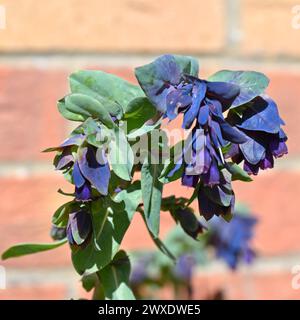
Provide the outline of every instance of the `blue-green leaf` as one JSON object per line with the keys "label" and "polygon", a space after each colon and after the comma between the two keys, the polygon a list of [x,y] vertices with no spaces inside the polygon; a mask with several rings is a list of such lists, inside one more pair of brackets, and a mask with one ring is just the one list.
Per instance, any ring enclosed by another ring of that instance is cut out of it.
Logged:
{"label": "blue-green leaf", "polygon": [[71,90],[72,93],[82,93],[94,98],[100,102],[107,110],[112,115],[120,119],[128,103],[135,98],[144,95],[141,88],[126,81],[114,75],[100,71],[92,70],[82,70],[71,74],[69,78]]}
{"label": "blue-green leaf", "polygon": [[149,133],[155,129],[157,129],[160,127],[161,123],[161,119],[159,119],[156,123],[152,124],[148,124],[146,123],[136,130],[132,132],[127,135],[128,139],[133,140],[131,139],[135,139],[147,133]]}
{"label": "blue-green leaf", "polygon": [[237,180],[248,182],[252,181],[252,179],[248,174],[248,173],[241,168],[238,164],[230,162],[231,163],[227,163],[228,165],[228,169],[232,175],[232,181]]}
{"label": "blue-green leaf", "polygon": [[145,125],[147,121],[155,116],[157,112],[156,108],[153,105],[148,98],[144,97],[138,97],[131,101],[127,106],[125,110],[124,119],[125,122],[126,120],[127,128],[127,132],[130,133],[134,130],[140,128]]}
{"label": "blue-green leaf", "polygon": [[160,164],[153,164],[146,160],[143,165],[141,171],[141,184],[142,194],[144,206],[144,211],[147,225],[150,231],[155,237],[159,235],[160,215],[161,202],[163,185],[159,180],[163,166]]}
{"label": "blue-green leaf", "polygon": [[105,299],[114,300],[135,300],[134,295],[129,286],[130,267],[130,263],[129,259],[127,255],[124,251],[119,251],[115,256],[112,262],[99,272],[100,280],[104,290]]}
{"label": "blue-green leaf", "polygon": [[27,243],[19,244],[11,247],[5,251],[2,255],[2,260],[5,260],[11,258],[18,257],[22,256],[50,250],[54,249],[66,243],[68,241],[65,239],[51,243],[39,243],[41,244]]}
{"label": "blue-green leaf", "polygon": [[114,128],[114,123],[109,113],[106,109],[101,102],[91,97],[84,94],[71,94],[66,96],[64,101],[66,110],[71,113],[81,115],[85,119],[90,117],[98,119],[105,125],[109,128]]}
{"label": "blue-green leaf", "polygon": [[125,134],[123,130],[119,128],[116,128],[112,139],[109,145],[109,154],[110,162],[112,169],[115,173],[118,176],[122,179],[129,181],[131,180],[131,172],[133,167],[134,161],[134,155],[131,147],[128,142]]}
{"label": "blue-green leaf", "polygon": [[[83,115],[75,113],[66,108],[65,99],[64,97],[63,99],[59,100],[57,104],[58,109],[62,116],[68,120],[74,121],[78,121],[82,122],[86,119],[85,118]],[[56,151],[54,150],[48,149],[50,150],[48,151]],[[49,150],[47,149],[46,149],[47,151]]]}
{"label": "blue-green leaf", "polygon": [[208,81],[214,81],[227,82],[235,84],[240,86],[240,93],[233,102],[232,107],[237,107],[248,102],[257,96],[262,94],[267,87],[269,83],[269,79],[263,74],[259,72],[249,71],[238,71],[222,70],[209,77]]}

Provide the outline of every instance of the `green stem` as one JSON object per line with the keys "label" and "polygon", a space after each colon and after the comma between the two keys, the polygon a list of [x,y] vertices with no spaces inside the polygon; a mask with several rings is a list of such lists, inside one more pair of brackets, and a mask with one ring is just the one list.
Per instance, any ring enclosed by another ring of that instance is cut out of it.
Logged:
{"label": "green stem", "polygon": [[98,273],[96,273],[97,275],[97,279],[94,290],[92,298],[92,300],[105,300],[105,294],[104,296],[103,286],[101,285],[100,278]]}

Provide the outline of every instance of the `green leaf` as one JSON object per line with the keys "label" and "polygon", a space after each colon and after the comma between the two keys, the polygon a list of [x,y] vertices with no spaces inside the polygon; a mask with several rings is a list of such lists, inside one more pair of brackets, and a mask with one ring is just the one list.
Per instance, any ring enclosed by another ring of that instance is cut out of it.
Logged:
{"label": "green leaf", "polygon": [[94,119],[90,118],[88,118],[82,125],[84,135],[86,136],[86,140],[89,144],[94,146],[98,148],[106,148],[106,147],[111,140],[113,135],[113,130],[109,129],[103,124],[98,122]]}
{"label": "green leaf", "polygon": [[[183,147],[184,141],[180,141],[170,148],[170,159],[167,159],[167,161],[165,161],[163,169],[159,178],[160,181],[165,184],[176,180],[182,177],[182,175],[184,171],[184,164],[181,158],[181,155],[183,151]],[[168,176],[173,169],[175,168],[177,162],[178,164],[180,160],[182,163],[180,167],[172,176]]]}
{"label": "green leaf", "polygon": [[151,233],[156,237],[159,233],[160,217],[160,213],[162,194],[163,185],[158,179],[161,173],[162,169],[162,165],[149,163],[149,160],[146,160],[143,165],[141,171],[141,184],[142,194],[144,206],[144,211],[147,225]]}
{"label": "green leaf", "polygon": [[154,236],[150,234],[152,238],[152,239],[157,247],[163,254],[169,258],[174,261],[176,261],[176,257],[173,254],[161,239],[157,237],[152,237]]}
{"label": "green leaf", "polygon": [[147,133],[149,133],[155,129],[157,129],[160,127],[162,118],[161,120],[160,118],[156,123],[152,124],[151,125],[146,123],[141,127],[136,130],[135,130],[127,135],[127,137],[130,141],[131,140],[135,139]]}
{"label": "green leaf", "polygon": [[194,59],[196,58],[190,56],[174,55],[174,57],[176,61],[179,65],[183,73],[194,76],[194,77],[198,77],[199,69],[199,65],[197,59]]}
{"label": "green leaf", "polygon": [[261,94],[262,94],[267,87],[269,83],[269,79],[263,74],[258,72],[250,71],[237,71],[223,70],[216,73],[209,77],[208,81],[216,81],[227,82],[235,84],[240,86],[240,94],[237,96],[232,105],[233,108],[241,105],[252,100],[252,99]]}
{"label": "green leaf", "polygon": [[97,274],[95,273],[92,274],[84,275],[81,280],[83,288],[88,292],[89,292],[97,285],[98,279]]}
{"label": "green leaf", "polygon": [[193,238],[187,236],[181,226],[177,225],[176,227],[171,229],[171,230],[167,235],[165,239],[166,245],[172,247],[172,251],[175,256],[179,257],[186,254],[191,254],[195,259],[198,265],[199,264],[207,263],[208,256],[210,252],[208,252],[207,247],[207,238],[208,232],[204,233],[196,242]]}
{"label": "green leaf", "polygon": [[22,256],[50,250],[54,249],[66,243],[68,241],[65,239],[51,243],[42,243],[38,244],[30,243],[19,244],[11,247],[2,254],[2,260],[5,260],[11,258],[18,257]]}
{"label": "green leaf", "polygon": [[131,172],[133,167],[134,161],[134,155],[131,147],[128,142],[125,134],[123,130],[119,128],[115,128],[113,138],[110,142],[109,147],[109,154],[110,162],[112,169],[115,173],[118,176],[122,179],[129,181],[131,180]]}
{"label": "green leaf", "polygon": [[185,232],[185,233],[191,237],[196,240],[198,240],[201,238],[203,230],[202,226],[199,222],[199,220],[195,215],[192,208],[185,208],[185,210],[184,211],[179,208],[176,209],[174,213],[175,218],[178,220],[182,228]]}
{"label": "green leaf", "polygon": [[165,256],[174,261],[176,260],[176,259],[173,254],[159,237],[154,235],[153,234],[149,229],[148,225],[147,224],[145,214],[143,210],[140,210],[141,215],[147,226],[147,229],[151,238],[156,246]]}
{"label": "green leaf", "polygon": [[109,128],[114,128],[114,123],[109,113],[103,105],[97,100],[84,94],[71,94],[65,97],[65,107],[67,111],[72,113],[81,115],[85,119],[90,117],[98,119]]}
{"label": "green leaf", "polygon": [[127,106],[125,110],[124,119],[126,121],[127,125],[127,132],[130,134],[132,130],[143,127],[147,121],[155,116],[157,112],[156,108],[153,105],[148,98],[144,97],[138,97],[131,101]]}
{"label": "green leaf", "polygon": [[194,189],[194,191],[188,202],[187,201],[186,206],[190,206],[194,200],[198,197],[199,189],[201,186],[199,182]]}
{"label": "green leaf", "polygon": [[85,94],[96,99],[108,110],[110,114],[120,119],[129,102],[139,96],[144,96],[144,94],[140,88],[114,75],[100,71],[90,70],[81,70],[70,75],[69,80],[72,93],[80,93]]}
{"label": "green leaf", "polygon": [[112,259],[118,250],[122,240],[129,226],[137,207],[141,201],[140,183],[135,182],[126,189],[120,192],[114,201],[110,200],[108,197],[102,198],[97,201],[92,203],[91,207],[93,228],[93,238],[85,248],[72,248],[72,259],[74,267],[79,274],[97,272],[110,263]]}
{"label": "green leaf", "polygon": [[126,189],[125,189],[120,192],[115,196],[114,201],[118,203],[124,203],[124,208],[128,215],[129,220],[131,220],[138,206],[142,201],[142,199],[141,186],[139,181],[135,181],[135,182]]}
{"label": "green leaf", "polygon": [[[85,118],[83,115],[72,112],[66,108],[65,99],[64,97],[63,99],[59,100],[57,104],[58,109],[62,116],[67,119],[73,121],[78,121],[82,122],[86,119]],[[45,152],[49,152],[57,150],[57,148],[49,148],[44,151]],[[54,150],[51,150],[52,149]]]}
{"label": "green leaf", "polygon": [[129,286],[130,267],[130,263],[129,259],[127,255],[124,251],[119,251],[115,256],[112,262],[99,272],[99,277],[102,285],[104,289],[105,298],[111,300],[135,300],[134,295]]}
{"label": "green leaf", "polygon": [[59,207],[55,212],[52,217],[52,223],[58,227],[63,227],[67,226],[68,218],[69,218],[69,214],[78,204],[75,202],[72,201],[68,202]]}
{"label": "green leaf", "polygon": [[232,175],[232,181],[237,180],[248,182],[251,182],[252,180],[252,179],[248,174],[247,172],[242,169],[239,165],[235,163],[229,162],[228,165],[228,169],[229,171]]}

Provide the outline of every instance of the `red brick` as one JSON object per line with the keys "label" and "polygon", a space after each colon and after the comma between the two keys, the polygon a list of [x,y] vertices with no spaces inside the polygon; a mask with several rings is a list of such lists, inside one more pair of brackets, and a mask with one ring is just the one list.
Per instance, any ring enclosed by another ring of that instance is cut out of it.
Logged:
{"label": "red brick", "polygon": [[[292,8],[299,3],[293,0],[279,0],[275,1],[271,0],[245,0],[241,2],[241,29],[242,35],[241,50],[245,55],[264,56],[291,56],[298,57],[300,52],[299,39],[300,41],[300,34],[299,29],[292,28],[292,20],[296,13],[292,14]],[[299,23],[299,18],[297,22]]]}
{"label": "red brick", "polygon": [[[234,182],[234,189],[236,193],[236,200],[249,206],[259,219],[253,242],[253,246],[256,248],[259,255],[271,255],[297,252],[300,248],[300,241],[299,234],[300,222],[298,214],[298,205],[295,200],[300,192],[300,188],[298,182],[300,177],[300,173],[281,172],[268,170],[255,177],[253,182],[249,183],[238,182]],[[152,242],[147,233],[144,223],[137,214],[125,238],[124,246],[131,249],[153,248]],[[164,195],[173,195],[189,197],[193,191],[186,187],[181,186],[180,180],[166,186]],[[174,225],[174,222],[168,213],[163,212],[161,215],[161,237],[163,238]],[[196,200],[192,205],[196,211],[198,211],[198,205]]]}
{"label": "red brick", "polygon": [[252,289],[255,294],[255,299],[269,300],[274,299],[276,300],[281,299],[287,300],[288,299],[293,299],[300,300],[300,290],[294,289],[292,287],[292,282],[293,274],[289,273],[269,272],[271,273],[265,274],[257,275],[253,277],[250,276],[249,283],[253,284],[252,285]]}
{"label": "red brick", "polygon": [[[219,50],[223,47],[225,40],[225,21],[223,0],[213,0],[204,2],[199,5],[199,0],[186,0],[184,4],[179,0],[173,0],[171,8],[169,1],[165,0],[158,2],[146,0],[134,0],[128,1],[116,0],[112,3],[104,0],[67,0],[63,2],[59,0],[53,0],[42,5],[38,0],[26,0],[21,2],[16,0],[2,0],[2,4],[6,6],[7,24],[6,29],[0,32],[1,51],[32,51],[45,52],[54,51],[81,52],[85,51],[112,52],[126,52],[193,51],[214,52]],[[31,14],[31,8],[35,8],[35,15]]]}
{"label": "red brick", "polygon": [[300,226],[299,211],[299,207],[297,202],[300,192],[299,180],[300,176],[299,172],[294,173],[273,171],[268,170],[258,175],[251,184],[247,183],[239,182],[234,183],[234,189],[236,192],[236,197],[237,201],[246,203],[256,215],[259,219],[254,240],[254,245],[257,249],[258,253],[262,255],[281,254],[291,252],[296,252],[300,250],[300,237],[299,230]]}
{"label": "red brick", "polygon": [[[256,229],[253,245],[256,249],[259,255],[275,255],[296,252],[300,251],[300,242],[299,233],[300,223],[298,205],[296,200],[300,191],[300,187],[298,182],[300,177],[300,173],[282,172],[268,170],[255,177],[252,183],[234,182],[234,189],[236,193],[236,200],[249,206],[254,214],[260,219]],[[124,246],[131,249],[154,248],[145,228],[144,223],[137,214],[125,238]],[[192,194],[192,189],[181,185],[180,180],[165,186],[164,196],[172,195],[188,197]],[[174,225],[174,222],[168,213],[163,212],[161,215],[161,237],[163,238]],[[196,199],[192,205],[198,213],[198,205]]]}
{"label": "red brick", "polygon": [[137,81],[135,77],[134,71],[134,67],[130,68],[124,67],[101,67],[97,66],[91,67],[89,65],[88,69],[96,70],[100,70],[108,73],[113,74],[125,80],[137,85]]}
{"label": "red brick", "polygon": [[[153,249],[157,250],[148,232],[144,222],[140,215],[141,214],[136,213],[132,222],[124,238],[122,245],[126,250],[134,250]],[[172,218],[171,218],[169,213],[163,212],[161,214],[161,218],[160,237],[163,239],[171,228],[175,225]]]}
{"label": "red brick", "polygon": [[242,275],[239,273],[232,273],[229,269],[228,272],[220,273],[217,272],[209,274],[201,274],[201,268],[200,271],[194,275],[193,280],[193,289],[194,293],[193,295],[193,299],[213,299],[218,293],[221,294],[223,299],[246,299],[245,294],[243,290]]}
{"label": "red brick", "polygon": [[0,290],[0,299],[3,300],[61,300],[67,298],[67,289],[63,285],[57,284],[55,285],[51,284],[47,284],[39,285],[33,284],[31,285],[22,285],[18,286],[10,287],[4,290]]}
{"label": "red brick", "polygon": [[291,72],[279,70],[277,71],[266,72],[270,79],[270,85],[267,91],[270,96],[274,98],[278,105],[280,113],[283,119],[286,123],[284,129],[289,137],[288,144],[289,152],[289,156],[300,155],[300,132],[299,128],[300,118],[300,74],[296,72]]}
{"label": "red brick", "polygon": [[[12,245],[23,242],[47,242],[52,241],[49,235],[51,224],[51,217],[59,205],[67,201],[64,196],[58,194],[56,190],[61,187],[66,190],[70,191],[72,190],[63,179],[64,178],[58,176],[50,175],[43,177],[32,177],[29,179],[1,179],[0,184],[2,192],[2,200],[0,206],[0,216],[1,220],[0,231],[1,237],[0,252],[2,252]],[[0,264],[10,267],[34,267],[41,266],[48,267],[56,265],[62,265],[66,266],[71,265],[69,249],[67,245],[55,250],[4,261]]]}
{"label": "red brick", "polygon": [[66,72],[45,70],[30,69],[26,70],[5,68],[0,67],[0,120],[2,124],[0,131],[1,148],[0,153],[0,161],[25,161],[39,159],[45,160],[51,158],[44,154],[40,154],[41,150],[53,145],[57,145],[64,137],[65,133],[65,122],[57,110],[56,101],[66,94],[67,84]]}
{"label": "red brick", "polygon": [[227,300],[236,299],[241,299],[245,300],[250,299],[267,300],[276,299],[274,300],[285,299],[300,299],[300,290],[293,289],[291,284],[293,275],[291,273],[283,271],[281,272],[275,272],[269,269],[269,272],[257,273],[251,267],[243,272],[239,271],[234,273],[229,271],[221,273],[201,274],[201,268],[198,274],[195,275],[193,282],[194,294],[193,299],[205,299],[213,297],[218,292],[222,292],[223,298]]}

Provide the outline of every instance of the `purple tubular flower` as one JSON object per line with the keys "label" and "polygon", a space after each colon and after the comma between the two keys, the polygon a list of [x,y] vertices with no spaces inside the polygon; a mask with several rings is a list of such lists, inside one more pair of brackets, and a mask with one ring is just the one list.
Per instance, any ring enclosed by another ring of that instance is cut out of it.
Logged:
{"label": "purple tubular flower", "polygon": [[75,196],[77,201],[87,201],[92,199],[92,186],[94,186],[100,194],[105,195],[108,193],[108,187],[110,176],[110,169],[105,155],[104,150],[96,149],[93,145],[88,145],[85,147],[77,148],[77,159],[74,158],[74,151],[73,147],[80,146],[84,141],[86,137],[84,134],[76,134],[63,142],[57,149],[58,151],[62,151],[55,162],[56,168],[58,170],[72,169],[72,178],[75,185]]}
{"label": "purple tubular flower", "polygon": [[194,257],[190,255],[186,254],[184,254],[179,257],[175,266],[174,271],[175,276],[181,280],[186,282],[190,282],[192,279],[193,272],[194,268],[196,265],[196,261]]}
{"label": "purple tubular flower", "polygon": [[[183,168],[182,184],[194,188],[200,183],[198,198],[200,212],[206,219],[210,219],[213,215],[226,215],[232,212],[234,201],[234,194],[231,187],[224,183],[223,175],[221,171],[224,168],[231,172],[223,156],[223,149],[231,147],[226,157],[238,163],[244,160],[244,170],[255,175],[261,169],[273,168],[274,164],[274,158],[279,157],[288,152],[285,142],[287,138],[281,128],[284,123],[280,117],[275,102],[266,95],[257,96],[253,98],[252,90],[245,90],[244,82],[217,82],[202,80],[197,77],[198,67],[192,67],[193,59],[166,55],[159,58],[152,63],[136,70],[136,75],[140,84],[147,96],[156,107],[162,113],[170,120],[175,119],[179,113],[183,113],[183,129],[192,129],[191,138],[184,147],[180,160],[168,174],[169,178]],[[232,105],[238,97],[243,105]],[[224,118],[224,111],[228,111],[228,116]],[[211,197],[213,193],[217,198]],[[215,200],[219,197],[221,201]],[[250,98],[245,100],[245,96]]]}
{"label": "purple tubular flower", "polygon": [[276,134],[271,134],[260,132],[248,132],[249,139],[246,143],[239,145],[232,145],[231,148],[225,158],[231,157],[234,162],[239,163],[244,160],[243,168],[247,173],[257,175],[260,169],[265,170],[263,169],[273,168],[274,164],[273,154],[270,148],[270,144],[273,140],[278,138]]}
{"label": "purple tubular flower", "polygon": [[273,100],[266,96],[262,96],[256,98],[251,102],[241,118],[235,114],[229,113],[228,120],[232,125],[234,125],[247,136],[248,140],[244,143],[238,144],[233,144],[225,158],[231,158],[234,162],[238,163],[244,160],[244,169],[247,173],[257,175],[260,169],[264,170],[269,168],[273,168],[274,164],[274,158],[282,157],[283,155],[288,153],[287,144],[286,146],[287,137],[281,127],[283,123],[278,113],[277,106]]}
{"label": "purple tubular flower", "polygon": [[[78,158],[78,166],[81,176],[96,188],[99,193],[103,195],[108,195],[108,188],[110,177],[110,169],[105,155],[104,150],[97,151],[95,147],[89,145],[89,146],[82,148]],[[83,184],[80,178],[79,180],[79,184],[75,185],[80,188]]]}
{"label": "purple tubular flower", "polygon": [[[220,178],[219,167],[224,166],[224,161],[221,149],[230,142],[235,143],[243,143],[247,141],[247,136],[237,129],[233,127],[224,119],[223,112],[227,110],[240,92],[240,87],[236,84],[224,82],[211,82],[197,78],[195,69],[183,67],[182,63],[174,56],[166,55],[159,58],[155,62],[143,68],[145,73],[146,68],[152,80],[150,81],[145,78],[137,71],[137,76],[140,83],[148,98],[152,101],[159,111],[164,112],[166,117],[170,120],[174,120],[179,113],[183,113],[183,121],[182,128],[189,129],[195,123],[192,133],[192,140],[185,149],[183,153],[185,168],[182,178],[183,185],[195,187],[200,179],[204,185],[211,186],[220,184]],[[169,173],[169,177],[182,167],[178,166]],[[190,153],[189,162],[185,157],[188,151]]]}
{"label": "purple tubular flower", "polygon": [[182,185],[195,188],[197,185],[199,180],[199,176],[195,175],[188,175],[184,173],[182,177]]}
{"label": "purple tubular flower", "polygon": [[122,190],[122,188],[118,187],[117,188],[116,187],[114,191],[116,194],[121,192]]}
{"label": "purple tubular flower", "polygon": [[[236,128],[232,127],[223,117],[223,111],[227,110],[232,102],[239,93],[239,87],[233,84],[220,82],[209,82],[190,76],[185,75],[182,81],[178,87],[169,92],[166,98],[167,104],[167,115],[170,120],[174,119],[179,112],[184,112],[183,127],[188,130],[195,121],[197,122],[192,131],[191,143],[185,148],[184,153],[185,170],[183,174],[182,181],[183,185],[195,187],[200,179],[206,186],[220,185],[220,174],[219,169],[224,163],[224,161],[221,149],[230,142],[233,143],[243,143],[247,141],[247,136],[242,132]],[[187,162],[186,155],[188,151],[190,154],[190,158]]]}
{"label": "purple tubular flower", "polygon": [[55,169],[58,170],[62,170],[70,168],[74,163],[74,158],[72,154],[72,147],[77,146],[79,146],[84,140],[85,136],[82,134],[77,134],[70,137],[57,147],[52,149],[54,150],[61,151],[61,153],[57,158],[55,162]]}
{"label": "purple tubular flower", "polygon": [[77,245],[79,246],[84,244],[84,243],[88,238],[92,230],[92,224],[90,214],[86,211],[82,209],[78,211],[73,213],[69,213],[69,220],[67,226],[67,238],[70,245]]}
{"label": "purple tubular flower", "polygon": [[96,153],[96,148],[89,145],[83,149],[73,167],[73,172],[72,174],[75,187],[76,200],[86,201],[91,199],[92,193],[91,189],[91,185],[95,186],[98,192],[103,195],[107,195],[110,176],[110,171],[109,166],[105,157],[104,152],[101,152],[99,158]]}
{"label": "purple tubular flower", "polygon": [[[222,165],[222,159],[219,148],[220,148],[219,140],[216,140],[218,144],[216,148],[212,141],[212,137],[208,134],[206,135],[204,130],[199,128],[194,128],[192,132],[191,139],[192,140],[187,147],[185,147],[182,155],[185,165],[185,169],[182,178],[182,184],[191,187],[195,187],[200,179],[204,184],[209,186],[218,185],[220,182],[219,165]],[[214,140],[217,137],[213,137]]]}
{"label": "purple tubular flower", "polygon": [[198,202],[200,214],[207,220],[210,220],[214,215],[219,216],[226,216],[231,214],[234,208],[235,200],[235,196],[233,190],[229,188],[225,185],[221,185],[217,186],[213,186],[212,188],[206,187],[199,188],[198,197]]}
{"label": "purple tubular flower", "polygon": [[150,263],[150,266],[153,259],[153,258],[152,254],[148,254],[141,256],[137,262],[133,266],[132,273],[131,271],[130,278],[130,282],[133,286],[138,285],[146,280],[149,276],[147,268],[149,265]]}
{"label": "purple tubular flower", "polygon": [[74,159],[70,148],[64,148],[61,155],[59,156],[55,165],[55,169],[58,170],[63,170],[68,168],[71,167],[74,162]]}
{"label": "purple tubular flower", "polygon": [[86,182],[80,187],[75,186],[75,194],[76,200],[82,201],[86,201],[91,200],[92,196],[92,192],[91,185],[88,181],[84,181]]}
{"label": "purple tubular flower", "polygon": [[86,201],[91,200],[92,196],[92,191],[90,182],[84,177],[79,167],[78,161],[76,161],[73,167],[72,178],[73,176],[73,181],[75,185],[75,194],[76,200],[81,201]]}
{"label": "purple tubular flower", "polygon": [[250,264],[255,256],[255,254],[249,243],[253,236],[253,229],[257,222],[257,219],[253,217],[239,214],[235,214],[230,223],[225,222],[220,219],[213,219],[211,223],[211,232],[210,243],[216,250],[216,256],[224,260],[231,269],[235,269],[240,261],[243,261]]}

